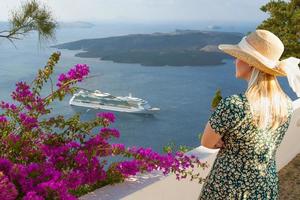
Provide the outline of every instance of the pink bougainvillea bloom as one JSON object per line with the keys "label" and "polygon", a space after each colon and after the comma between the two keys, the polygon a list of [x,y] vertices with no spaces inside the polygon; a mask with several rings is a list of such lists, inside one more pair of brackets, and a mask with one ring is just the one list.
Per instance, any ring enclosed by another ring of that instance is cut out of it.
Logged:
{"label": "pink bougainvillea bloom", "polygon": [[115,117],[114,113],[110,112],[101,112],[96,114],[98,115],[96,116],[107,119],[108,121],[112,123],[115,122]]}
{"label": "pink bougainvillea bloom", "polygon": [[3,200],[15,200],[18,195],[17,189],[13,183],[9,181],[8,177],[1,171],[0,172],[0,199]]}

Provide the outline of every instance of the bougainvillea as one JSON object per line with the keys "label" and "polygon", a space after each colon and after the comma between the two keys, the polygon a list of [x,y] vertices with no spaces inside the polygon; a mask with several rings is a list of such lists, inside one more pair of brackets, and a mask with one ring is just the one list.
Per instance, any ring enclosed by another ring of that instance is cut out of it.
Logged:
{"label": "bougainvillea", "polygon": [[72,68],[65,74],[63,73],[59,75],[57,84],[55,84],[59,87],[62,87],[63,85],[67,86],[70,85],[65,83],[71,82],[75,80],[78,82],[81,82],[85,76],[87,76],[89,73],[89,66],[88,66],[85,64],[77,64]]}
{"label": "bougainvillea", "polygon": [[17,198],[18,194],[18,192],[15,186],[1,170],[0,173],[0,199],[3,200],[13,200]]}
{"label": "bougainvillea", "polygon": [[[108,184],[123,181],[128,177],[137,173],[150,172],[154,170],[161,170],[164,174],[175,173],[177,181],[190,175],[192,180],[197,178],[200,182],[204,180],[199,174],[193,174],[188,168],[201,167],[207,167],[207,163],[201,161],[193,155],[187,156],[181,151],[159,154],[150,148],[136,147],[128,147],[120,143],[109,143],[109,138],[120,138],[120,132],[116,129],[108,126],[115,122],[115,115],[110,112],[99,112],[92,121],[81,121],[78,113],[66,119],[63,115],[46,117],[45,115],[51,113],[50,104],[57,99],[62,100],[68,94],[73,94],[78,88],[74,85],[87,77],[90,71],[88,66],[84,64],[77,64],[66,73],[59,74],[56,86],[58,87],[54,90],[52,76],[54,68],[60,57],[60,52],[52,54],[45,68],[39,70],[37,76],[30,84],[22,81],[16,84],[16,89],[10,94],[14,103],[1,101],[0,106],[3,112],[0,116],[1,141],[0,146],[0,199],[8,200],[17,199],[29,200],[56,199],[72,200],[95,188]],[[125,157],[130,159],[111,163],[106,170],[106,158],[116,155]],[[51,91],[48,95],[42,97],[40,94],[43,87],[50,79]],[[95,134],[92,130],[100,126],[99,132]]]}

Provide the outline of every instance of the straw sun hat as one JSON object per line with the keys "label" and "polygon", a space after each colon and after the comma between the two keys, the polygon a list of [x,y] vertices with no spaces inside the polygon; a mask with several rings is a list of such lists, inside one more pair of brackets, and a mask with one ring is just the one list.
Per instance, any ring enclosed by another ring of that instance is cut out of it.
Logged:
{"label": "straw sun hat", "polygon": [[276,76],[283,76],[287,77],[290,86],[297,95],[300,98],[300,70],[298,64],[300,63],[300,59],[294,57],[290,57],[283,60],[279,60],[281,56],[284,51],[284,46],[282,42],[276,35],[269,31],[261,29],[258,29],[246,36],[244,36],[238,44],[219,44],[218,47],[220,50],[245,62],[254,67],[266,73]]}

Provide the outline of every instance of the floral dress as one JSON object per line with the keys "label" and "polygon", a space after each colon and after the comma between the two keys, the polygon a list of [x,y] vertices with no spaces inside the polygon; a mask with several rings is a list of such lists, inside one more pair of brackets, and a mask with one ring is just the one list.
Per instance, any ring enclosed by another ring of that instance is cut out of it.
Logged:
{"label": "floral dress", "polygon": [[273,200],[278,199],[279,185],[275,159],[276,152],[288,128],[292,114],[292,100],[288,105],[289,111],[288,120],[282,124],[274,131],[266,131],[258,129],[252,121],[252,115],[250,111],[250,106],[244,93],[238,93],[222,98],[217,107],[211,115],[209,119],[210,125],[217,133],[221,135],[224,145],[218,152],[212,167],[204,183],[199,196],[197,200],[250,200],[254,199]]}

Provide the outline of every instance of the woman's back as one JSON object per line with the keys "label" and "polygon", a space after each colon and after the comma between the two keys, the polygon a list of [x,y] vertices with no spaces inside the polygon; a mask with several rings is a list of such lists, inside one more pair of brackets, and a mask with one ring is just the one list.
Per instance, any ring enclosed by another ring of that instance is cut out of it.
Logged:
{"label": "woman's back", "polygon": [[249,103],[244,93],[229,95],[220,101],[216,109],[209,118],[209,123],[214,130],[221,135],[225,145],[219,150],[215,161],[205,183],[202,188],[201,193],[198,200],[209,199],[273,199],[277,199],[278,195],[278,178],[275,159],[276,152],[288,128],[292,114],[292,102],[288,102],[289,108],[287,121],[279,126],[276,130],[272,131],[258,129],[252,121],[253,118],[250,109]]}

